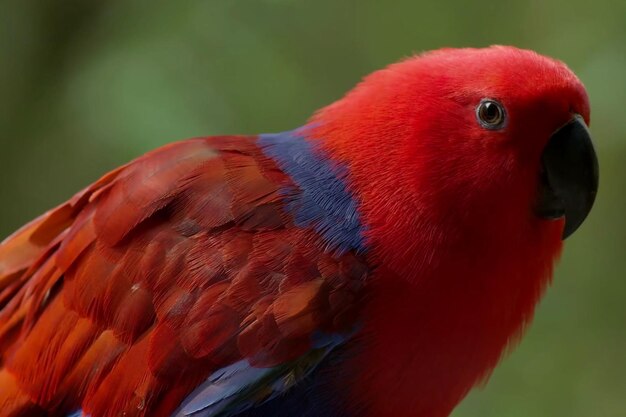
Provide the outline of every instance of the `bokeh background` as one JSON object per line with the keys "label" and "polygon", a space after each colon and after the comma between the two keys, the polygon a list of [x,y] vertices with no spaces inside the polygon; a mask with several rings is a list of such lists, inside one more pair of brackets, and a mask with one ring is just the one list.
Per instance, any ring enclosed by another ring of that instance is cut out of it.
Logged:
{"label": "bokeh background", "polygon": [[125,0],[0,0],[0,236],[4,237],[26,221],[68,197],[106,171],[168,141],[201,135],[282,131],[300,125],[317,108],[338,98],[365,74],[412,53],[444,46],[484,46],[497,43],[531,48],[566,61],[587,85],[592,104],[592,129],[601,161],[601,188],[596,207],[583,227],[569,240],[554,283],[540,307],[534,324],[519,348],[497,370],[486,388],[473,392],[455,412],[453,417],[626,417],[626,1],[614,0],[525,1],[521,2],[478,1],[282,0],[133,1]]}

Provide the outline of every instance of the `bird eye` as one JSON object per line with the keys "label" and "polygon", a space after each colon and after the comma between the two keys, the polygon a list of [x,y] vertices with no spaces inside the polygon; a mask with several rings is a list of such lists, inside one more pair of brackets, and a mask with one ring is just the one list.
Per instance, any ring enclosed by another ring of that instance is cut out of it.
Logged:
{"label": "bird eye", "polygon": [[476,109],[476,116],[481,126],[487,129],[493,130],[502,128],[504,124],[506,115],[504,108],[499,102],[492,99],[482,99]]}

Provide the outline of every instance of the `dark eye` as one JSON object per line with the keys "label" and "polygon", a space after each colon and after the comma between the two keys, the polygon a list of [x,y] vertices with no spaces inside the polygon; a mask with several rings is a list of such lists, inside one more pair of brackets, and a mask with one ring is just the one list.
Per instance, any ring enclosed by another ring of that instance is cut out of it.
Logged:
{"label": "dark eye", "polygon": [[485,128],[493,130],[502,128],[504,125],[506,114],[503,106],[498,102],[492,99],[482,99],[476,109],[476,115],[480,124]]}

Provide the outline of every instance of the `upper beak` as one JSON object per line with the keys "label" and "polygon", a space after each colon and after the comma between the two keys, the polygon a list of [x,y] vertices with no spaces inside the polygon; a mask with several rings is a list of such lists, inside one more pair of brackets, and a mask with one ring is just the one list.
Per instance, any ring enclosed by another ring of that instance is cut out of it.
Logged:
{"label": "upper beak", "polygon": [[542,154],[542,181],[537,209],[537,213],[544,218],[555,219],[565,216],[565,225],[562,238],[564,239],[571,235],[583,222],[592,208],[597,192],[599,175],[597,158],[587,126],[580,115],[575,115],[570,121],[553,134]]}

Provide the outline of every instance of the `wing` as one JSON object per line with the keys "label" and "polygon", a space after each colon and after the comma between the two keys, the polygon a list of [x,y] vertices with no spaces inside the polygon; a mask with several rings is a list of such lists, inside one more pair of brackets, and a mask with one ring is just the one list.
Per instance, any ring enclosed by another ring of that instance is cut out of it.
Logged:
{"label": "wing", "polygon": [[306,375],[342,338],[319,335],[348,334],[353,327],[367,269],[363,260],[350,252],[340,256],[323,250],[325,244],[313,230],[296,227],[284,204],[284,185],[291,181],[256,146],[254,137],[218,137],[188,140],[159,149],[111,173],[64,204],[24,227],[0,245],[0,416],[68,415],[78,409],[93,416],[168,416],[178,408],[180,415],[214,415],[219,411],[240,409],[288,389],[285,376]]}
{"label": "wing", "polygon": [[313,339],[313,344],[309,350],[294,360],[268,368],[253,367],[248,360],[242,360],[219,370],[215,372],[184,401],[172,417],[220,417],[235,416],[252,407],[259,405],[284,393],[310,376],[337,346],[345,342],[352,334],[336,335],[319,335]]}

